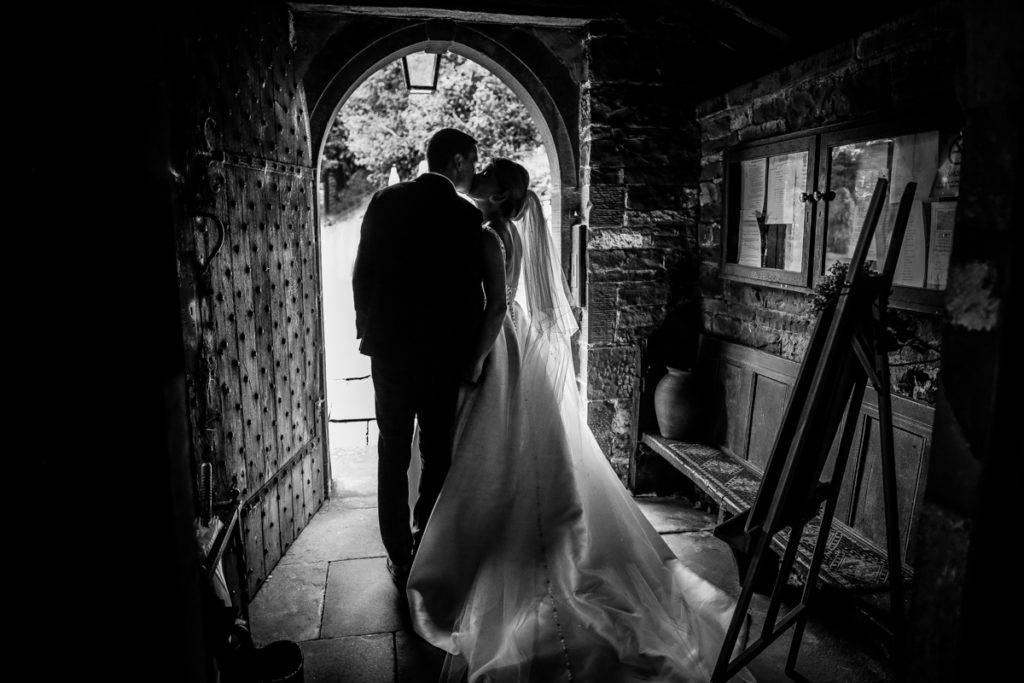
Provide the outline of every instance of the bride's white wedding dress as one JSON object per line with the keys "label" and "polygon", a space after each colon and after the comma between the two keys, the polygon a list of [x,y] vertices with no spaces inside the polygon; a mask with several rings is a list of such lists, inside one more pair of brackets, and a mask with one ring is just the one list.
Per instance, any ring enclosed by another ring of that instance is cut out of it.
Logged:
{"label": "bride's white wedding dress", "polygon": [[[452,681],[539,682],[708,681],[733,610],[734,599],[687,568],[660,538],[615,474],[587,426],[574,375],[568,339],[575,327],[534,195],[533,225],[523,226],[525,309],[514,301],[516,292],[507,287],[509,310],[478,384],[464,389],[457,418],[452,465],[427,526],[410,573],[407,590],[413,626],[421,637],[448,652],[442,677]],[[506,253],[506,275],[510,277],[519,254]]]}

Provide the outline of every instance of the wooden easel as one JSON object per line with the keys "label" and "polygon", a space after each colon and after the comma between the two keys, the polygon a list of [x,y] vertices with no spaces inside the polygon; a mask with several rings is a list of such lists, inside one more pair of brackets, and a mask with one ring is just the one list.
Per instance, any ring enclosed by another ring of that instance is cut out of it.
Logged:
{"label": "wooden easel", "polygon": [[[718,525],[713,533],[731,546],[739,564],[742,587],[711,681],[717,683],[725,682],[794,624],[795,628],[785,671],[792,675],[809,612],[808,607],[815,589],[867,380],[877,391],[893,639],[899,644],[903,633],[903,589],[888,358],[884,343],[884,316],[899,253],[917,185],[910,182],[903,192],[881,274],[870,274],[862,267],[886,199],[888,180],[879,177],[845,280],[845,285],[834,308],[822,312],[817,319],[753,506]],[[819,531],[799,603],[779,619],[783,592],[795,559],[805,524],[815,517],[824,502]],[[754,592],[761,592],[766,581],[772,583],[762,632],[739,653],[733,656]],[[780,560],[771,548],[773,537],[787,526],[791,529]],[[820,480],[837,432],[841,441],[828,481]]]}

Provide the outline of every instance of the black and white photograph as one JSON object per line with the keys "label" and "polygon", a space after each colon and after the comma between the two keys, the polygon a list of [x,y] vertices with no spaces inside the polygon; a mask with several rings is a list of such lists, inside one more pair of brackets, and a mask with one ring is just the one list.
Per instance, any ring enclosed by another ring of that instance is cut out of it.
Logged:
{"label": "black and white photograph", "polygon": [[[75,439],[74,449],[52,449],[45,430],[18,519],[30,534],[31,618],[19,623],[37,650],[19,680],[124,680],[196,683],[922,683],[1010,680],[1020,635],[1021,431],[1016,410],[1022,343],[1010,334],[1021,300],[1024,9],[1010,0],[660,0],[288,2],[284,0],[160,0],[103,9],[103,35],[73,28],[80,50],[47,32],[62,10],[44,5],[16,26],[57,61],[21,75],[28,85],[10,106],[42,112],[21,141],[46,146],[26,155],[31,204],[56,243],[71,233],[108,253],[77,260],[89,271],[41,308],[63,324],[42,364],[59,367],[60,384],[38,382],[43,413],[99,412],[82,430],[49,424]],[[46,238],[37,237],[17,266],[45,272]],[[97,391],[125,380],[144,386],[106,401]],[[88,654],[61,655],[64,639],[80,640]],[[55,480],[75,485],[72,495],[45,495]],[[87,486],[65,464],[88,470],[99,483]],[[130,225],[125,237],[106,231],[107,220]],[[47,671],[64,663],[77,671],[72,679]],[[106,575],[103,589],[85,580],[85,571]]]}

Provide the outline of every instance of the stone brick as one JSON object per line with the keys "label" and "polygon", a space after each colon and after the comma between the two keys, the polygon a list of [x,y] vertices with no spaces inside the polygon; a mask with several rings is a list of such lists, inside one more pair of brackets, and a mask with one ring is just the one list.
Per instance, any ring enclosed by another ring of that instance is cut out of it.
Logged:
{"label": "stone brick", "polygon": [[624,222],[625,196],[625,188],[620,185],[600,185],[590,184],[588,188],[589,205],[586,220],[591,226],[621,226]]}
{"label": "stone brick", "polygon": [[874,29],[865,32],[856,39],[856,57],[862,61],[896,51],[909,45],[932,37],[936,28],[932,17],[926,12],[922,11],[901,18]]}
{"label": "stone brick", "polygon": [[642,248],[650,246],[648,237],[641,231],[631,228],[594,228],[588,231],[587,249],[598,250]]}
{"label": "stone brick", "polygon": [[840,85],[847,74],[837,74],[831,77],[807,83],[792,93],[793,108],[788,119],[790,125],[796,129],[828,124],[847,119],[849,110],[849,102]]}
{"label": "stone brick", "polygon": [[692,211],[666,210],[656,210],[654,211],[626,211],[625,218],[625,224],[630,227],[642,227],[655,226],[678,225],[687,222],[693,222],[695,217]]}
{"label": "stone brick", "polygon": [[591,279],[603,281],[646,280],[653,279],[655,273],[664,271],[664,262],[663,255],[660,251],[651,249],[633,249],[629,250],[618,250],[596,251],[589,255]]}
{"label": "stone brick", "polygon": [[765,123],[769,121],[776,120],[784,117],[788,110],[788,103],[784,93],[774,93],[774,94],[755,99],[751,107],[751,114],[750,121],[754,124]]}
{"label": "stone brick", "polygon": [[625,481],[632,456],[632,407],[630,402],[600,400],[588,402],[588,422],[600,448],[619,477]]}
{"label": "stone brick", "polygon": [[657,305],[667,304],[669,289],[665,282],[644,282],[642,283],[628,283],[620,286],[618,292],[618,302],[620,306],[626,307],[630,306]]}
{"label": "stone brick", "polygon": [[599,344],[614,341],[614,331],[617,321],[617,297],[618,287],[613,284],[606,284],[591,282],[588,288],[588,341],[592,344]]}
{"label": "stone brick", "polygon": [[707,142],[720,139],[728,136],[733,130],[731,124],[733,117],[733,111],[725,111],[700,120],[700,138],[702,142]]}
{"label": "stone brick", "polygon": [[682,206],[683,194],[682,188],[677,185],[645,184],[641,185],[629,185],[626,200],[627,209],[636,210],[678,209]]}
{"label": "stone brick", "polygon": [[620,327],[616,329],[614,342],[619,344],[638,343],[642,341],[650,339],[658,330],[661,326],[662,320],[655,324],[643,326],[629,327]]}
{"label": "stone brick", "polygon": [[702,221],[707,220],[712,220],[717,221],[721,219],[722,215],[720,184],[713,182],[700,182],[700,217]]}
{"label": "stone brick", "polygon": [[700,181],[719,180],[724,177],[724,165],[720,154],[716,154],[702,159],[700,177]]}
{"label": "stone brick", "polygon": [[730,110],[730,115],[729,126],[730,132],[736,132],[753,124],[751,116],[751,110],[747,107],[738,107]]}
{"label": "stone brick", "polygon": [[780,84],[785,87],[800,83],[806,80],[820,77],[852,63],[854,55],[854,40],[844,40],[806,58],[793,63],[780,69]]}
{"label": "stone brick", "polygon": [[[634,127],[672,127],[676,134],[687,131],[687,122],[692,116],[692,105],[688,102],[685,90],[659,83],[616,83],[596,82],[591,84],[590,95],[591,117],[592,122],[623,128]],[[691,122],[689,132],[696,142],[697,128]]]}
{"label": "stone brick", "polygon": [[710,116],[715,113],[724,110],[727,106],[726,98],[724,94],[715,96],[698,104],[696,107],[695,114],[698,119],[702,119]]}
{"label": "stone brick", "polygon": [[617,333],[631,330],[657,328],[664,320],[666,309],[665,305],[620,306],[618,320]]}
{"label": "stone brick", "polygon": [[711,140],[702,141],[701,150],[701,155],[707,155],[717,153],[731,146],[735,145],[738,140],[738,136],[734,133],[730,133],[729,135]]}
{"label": "stone brick", "polygon": [[653,166],[649,164],[626,164],[623,168],[623,182],[630,186],[646,184],[656,184],[667,185],[671,184],[684,185],[698,182],[699,175],[699,166],[697,154],[695,151],[692,158],[684,162],[659,166]]}
{"label": "stone brick", "polygon": [[588,364],[588,392],[590,397],[594,399],[623,398],[628,399],[633,397],[638,386],[640,368],[639,349],[633,345],[624,347],[592,348],[589,353]]}
{"label": "stone brick", "polygon": [[786,132],[787,125],[785,120],[780,119],[758,124],[748,126],[737,131],[738,139],[742,141],[754,140],[781,134]]}
{"label": "stone brick", "polygon": [[780,72],[776,71],[731,89],[725,95],[727,106],[731,108],[748,104],[756,97],[766,95],[781,89],[782,85],[782,80]]}

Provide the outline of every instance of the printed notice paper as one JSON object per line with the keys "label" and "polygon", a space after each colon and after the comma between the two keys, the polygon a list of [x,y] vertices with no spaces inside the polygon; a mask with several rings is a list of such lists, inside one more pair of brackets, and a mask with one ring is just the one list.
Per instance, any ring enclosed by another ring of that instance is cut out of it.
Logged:
{"label": "printed notice paper", "polygon": [[[771,157],[768,162],[767,199],[767,223],[780,223],[793,224],[795,208],[799,201],[799,195],[806,187],[806,176],[807,156],[806,152],[795,153]],[[801,203],[799,212],[803,213],[803,208]]]}
{"label": "printed notice paper", "polygon": [[739,217],[740,237],[738,247],[738,264],[756,267],[761,267],[761,238],[756,215],[764,211],[765,193],[765,173],[767,158],[741,161],[741,197]]}
{"label": "printed notice paper", "polygon": [[957,202],[932,202],[931,207],[931,215],[930,242],[928,251],[927,286],[931,288],[945,288],[947,279],[949,258],[952,246],[956,206]]}
{"label": "printed notice paper", "polygon": [[939,143],[938,130],[912,135],[894,137],[894,144],[891,180],[889,192],[889,202],[898,203],[908,182],[916,182],[915,199],[923,199],[929,196],[937,168]]}
{"label": "printed notice paper", "polygon": [[[921,201],[914,201],[910,213],[893,280],[893,284],[911,287],[924,287],[926,271],[927,242],[925,234],[924,213],[924,206]],[[895,205],[889,209],[890,224],[894,222],[897,211]]]}
{"label": "printed notice paper", "polygon": [[807,184],[807,152],[799,152],[770,157],[768,161],[768,175],[766,192],[767,206],[766,224],[788,224],[785,234],[785,254],[784,269],[791,271],[800,271],[802,266],[804,227],[804,206],[799,194],[805,191]]}

